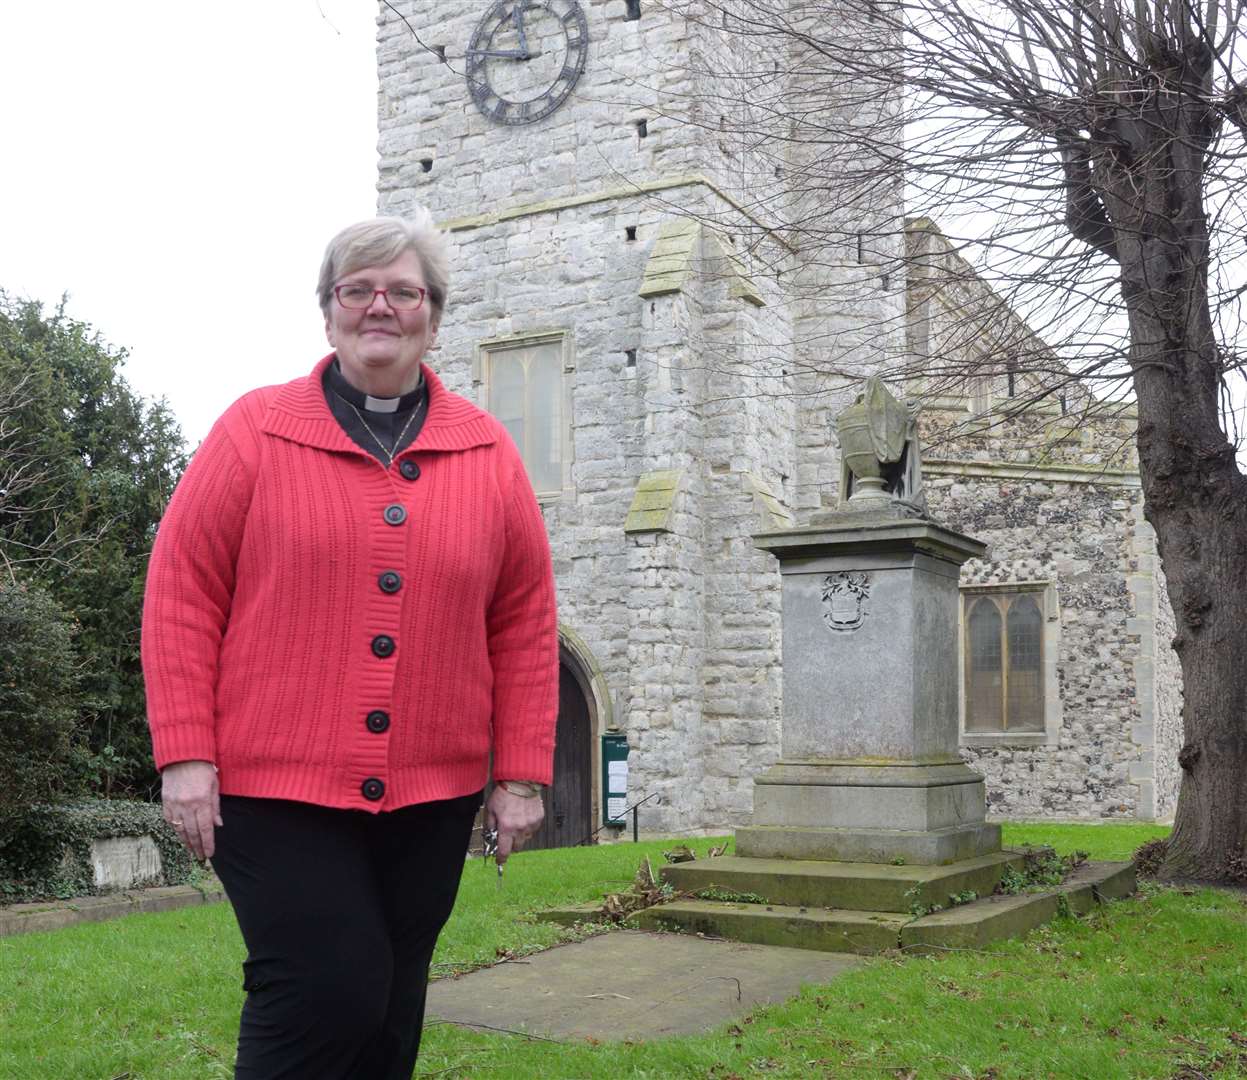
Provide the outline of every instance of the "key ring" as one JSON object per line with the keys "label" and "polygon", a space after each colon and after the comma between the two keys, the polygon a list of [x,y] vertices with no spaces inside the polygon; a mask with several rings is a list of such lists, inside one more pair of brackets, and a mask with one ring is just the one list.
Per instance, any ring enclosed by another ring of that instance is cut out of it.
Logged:
{"label": "key ring", "polygon": [[495,861],[497,876],[497,887],[501,889],[503,873],[503,864],[497,861],[498,841],[498,832],[496,828],[482,829],[483,861],[487,861],[492,856]]}

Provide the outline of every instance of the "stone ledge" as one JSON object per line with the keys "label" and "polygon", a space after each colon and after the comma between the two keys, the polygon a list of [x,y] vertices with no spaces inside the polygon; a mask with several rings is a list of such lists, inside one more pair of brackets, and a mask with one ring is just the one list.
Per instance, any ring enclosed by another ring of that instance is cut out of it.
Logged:
{"label": "stone ledge", "polygon": [[[932,828],[886,829],[789,826],[766,824],[743,826],[736,830],[736,852],[744,858],[837,862],[841,864],[889,864],[945,867],[962,865],[968,861],[993,856],[1001,850],[1000,829],[998,825],[980,822],[961,826]],[[895,807],[888,807],[894,815],[898,813]]]}
{"label": "stone ledge", "polygon": [[1140,474],[1136,471],[1116,469],[1093,465],[1040,464],[993,461],[967,461],[951,459],[923,458],[922,465],[924,475],[930,477],[964,477],[1026,480],[1141,488]]}
{"label": "stone ledge", "polygon": [[519,204],[503,210],[438,222],[438,227],[452,233],[495,225],[501,222],[601,202],[614,201],[648,195],[685,187],[704,187],[754,225],[764,231],[769,238],[790,253],[796,253],[797,248],[707,177],[698,173],[692,173],[665,177],[650,181],[635,182],[581,194],[569,195],[532,203]]}
{"label": "stone ledge", "polygon": [[867,955],[875,954],[896,948],[899,935],[907,921],[906,917],[895,913],[818,909],[780,905],[692,900],[671,902],[642,910],[630,918],[629,924],[652,930],[670,929],[750,943]]}
{"label": "stone ledge", "polygon": [[0,907],[0,937],[57,930],[87,922],[100,922],[133,914],[166,911],[218,902],[226,899],[220,882],[213,879],[200,885],[165,886],[133,890],[98,896],[81,897],[63,901],[29,902]]}
{"label": "stone ledge", "polygon": [[993,892],[1007,865],[1020,870],[1024,856],[1019,852],[1006,851],[966,860],[950,866],[825,861],[724,856],[667,865],[660,870],[663,880],[678,890],[694,894],[713,887],[735,894],[752,893],[778,905],[845,910],[904,913],[914,905],[947,904],[949,896],[971,890],[983,896]]}
{"label": "stone ledge", "polygon": [[992,941],[1021,936],[1053,919],[1060,909],[1056,891],[1038,894],[994,895],[919,918],[906,925],[900,932],[900,947],[908,951],[923,952],[951,949],[981,949]]}

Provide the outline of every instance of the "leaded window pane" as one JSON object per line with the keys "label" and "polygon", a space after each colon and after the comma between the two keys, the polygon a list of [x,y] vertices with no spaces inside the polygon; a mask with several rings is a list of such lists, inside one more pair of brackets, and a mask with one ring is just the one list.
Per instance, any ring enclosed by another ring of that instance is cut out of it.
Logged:
{"label": "leaded window pane", "polygon": [[1013,599],[1009,607],[1007,622],[1007,633],[1009,664],[1008,675],[1008,698],[1006,707],[1007,727],[1011,730],[1040,731],[1044,729],[1041,656],[1042,640],[1042,616],[1032,595],[1024,594]]}
{"label": "leaded window pane", "polygon": [[528,411],[532,419],[532,434],[525,458],[534,488],[539,491],[556,491],[561,488],[562,473],[561,388],[562,374],[561,351],[557,343],[548,343],[533,351],[528,370]]}
{"label": "leaded window pane", "polygon": [[979,598],[973,602],[969,614],[966,730],[977,731],[999,730],[1003,723],[1001,690],[1002,682],[1001,619],[994,602],[989,598]]}
{"label": "leaded window pane", "polygon": [[488,409],[504,424],[519,449],[534,490],[540,493],[556,492],[562,489],[564,422],[562,403],[562,343],[556,340],[525,346],[489,350]]}
{"label": "leaded window pane", "polygon": [[490,400],[489,405],[490,412],[502,422],[518,447],[523,451],[526,429],[524,420],[525,402],[525,378],[523,365],[512,351],[500,353],[491,358]]}

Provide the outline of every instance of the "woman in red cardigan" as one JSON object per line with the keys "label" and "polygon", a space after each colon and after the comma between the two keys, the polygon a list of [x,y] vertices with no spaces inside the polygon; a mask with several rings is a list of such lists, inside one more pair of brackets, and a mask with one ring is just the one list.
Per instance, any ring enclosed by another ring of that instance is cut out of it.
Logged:
{"label": "woman in red cardigan", "polygon": [[542,823],[541,786],[550,782],[558,685],[555,599],[550,556],[542,518],[517,450],[500,422],[446,389],[422,359],[434,342],[447,301],[446,244],[423,210],[411,220],[379,219],[345,228],[328,245],[317,288],[332,353],[301,379],[248,393],[225,412],[194,456],[159,527],[147,579],[142,648],[155,761],[162,774],[164,815],[198,859],[211,858],[235,910],[247,949],[236,1078],[410,1078],[418,1050],[429,963],[437,936],[453,906],[470,832],[492,762],[494,786],[485,822],[496,829],[500,864]]}

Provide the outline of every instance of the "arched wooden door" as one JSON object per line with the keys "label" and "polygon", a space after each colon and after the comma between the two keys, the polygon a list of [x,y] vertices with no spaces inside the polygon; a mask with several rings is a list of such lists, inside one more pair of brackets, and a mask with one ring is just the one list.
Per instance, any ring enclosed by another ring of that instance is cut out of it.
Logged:
{"label": "arched wooden door", "polygon": [[545,792],[545,817],[542,827],[526,845],[527,849],[551,848],[577,845],[585,840],[593,830],[592,813],[592,754],[590,709],[580,683],[565,661],[560,664],[559,702],[552,786]]}

